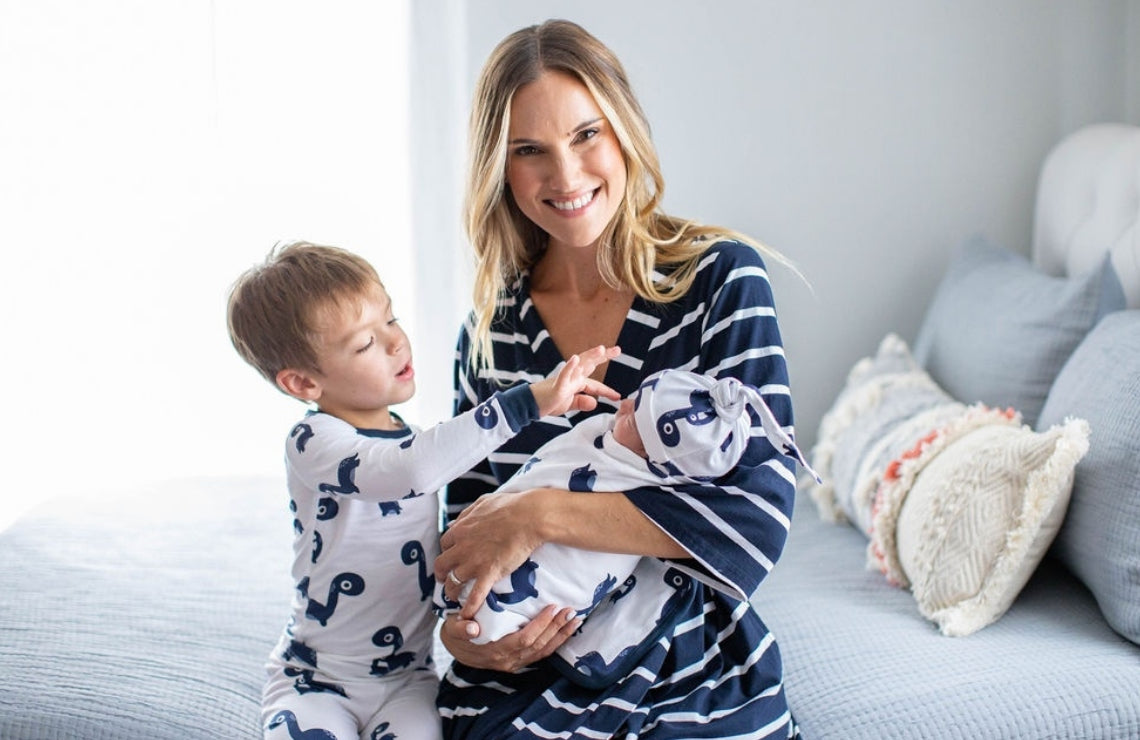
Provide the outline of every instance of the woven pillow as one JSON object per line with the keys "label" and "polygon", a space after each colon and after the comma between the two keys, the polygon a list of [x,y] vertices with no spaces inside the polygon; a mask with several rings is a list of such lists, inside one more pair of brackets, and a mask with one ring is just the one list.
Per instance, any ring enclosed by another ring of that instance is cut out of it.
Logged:
{"label": "woven pillow", "polygon": [[1020,417],[1010,410],[996,411],[979,405],[918,444],[890,466],[877,493],[868,560],[896,584],[911,587],[921,614],[936,623],[945,636],[966,636],[992,623],[1007,611],[1032,574],[1057,534],[1068,504],[1076,464],[1088,450],[1089,425],[1082,419],[1069,419],[1040,433],[1020,424]]}
{"label": "woven pillow", "polygon": [[844,388],[821,421],[816,444],[812,451],[812,465],[822,478],[821,484],[808,483],[809,491],[823,519],[835,522],[850,522],[867,536],[870,532],[872,503],[879,480],[887,464],[923,436],[963,413],[966,407],[950,398],[915,362],[906,343],[893,333],[882,340],[874,356],[861,359],[850,371]]}

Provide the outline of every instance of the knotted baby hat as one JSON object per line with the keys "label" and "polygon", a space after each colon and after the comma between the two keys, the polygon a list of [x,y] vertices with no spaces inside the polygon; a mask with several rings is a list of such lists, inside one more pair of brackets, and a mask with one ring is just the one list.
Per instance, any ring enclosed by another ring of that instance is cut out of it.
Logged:
{"label": "knotted baby hat", "polygon": [[732,377],[719,379],[683,370],[667,369],[650,376],[642,383],[635,401],[634,418],[649,460],[672,474],[696,478],[714,478],[726,474],[738,463],[750,440],[752,423],[749,407],[757,412],[765,434],[776,450],[795,459],[815,476],[799,449],[780,425],[758,390]]}

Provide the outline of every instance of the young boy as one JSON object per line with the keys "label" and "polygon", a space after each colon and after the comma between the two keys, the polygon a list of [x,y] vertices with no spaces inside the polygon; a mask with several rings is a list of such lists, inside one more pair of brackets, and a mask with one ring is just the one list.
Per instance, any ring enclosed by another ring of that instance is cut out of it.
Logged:
{"label": "young boy", "polygon": [[[598,414],[542,446],[494,495],[503,495],[545,486],[584,492],[625,490],[643,486],[659,486],[665,494],[689,483],[721,477],[738,464],[752,434],[753,414],[758,417],[764,434],[778,451],[792,456],[812,474],[801,452],[779,424],[758,391],[732,377],[718,379],[682,370],[664,370],[647,378],[632,397],[622,400],[616,414]],[[634,574],[641,556],[587,551],[548,542],[535,550],[521,568],[495,584],[473,615],[480,634],[471,641],[481,643],[497,640],[527,624],[549,604],[575,608],[578,618],[585,618],[606,601],[613,604],[639,585]],[[585,621],[581,630],[560,648],[552,662],[573,680],[596,686],[605,682],[600,677],[616,657],[628,655],[649,633],[659,613],[619,616],[613,608],[603,619]],[[437,587],[436,602],[452,613],[468,600],[472,583],[460,589],[454,583]],[[445,594],[459,590],[459,602],[450,600]],[[662,609],[670,593],[662,592]]]}
{"label": "young boy", "polygon": [[284,393],[316,406],[292,429],[286,441],[286,470],[295,537],[292,571],[296,586],[291,617],[269,661],[261,711],[265,737],[373,738],[434,739],[441,735],[435,701],[437,681],[431,661],[434,620],[430,607],[440,517],[437,489],[488,455],[527,424],[543,416],[595,408],[597,395],[617,399],[617,393],[588,377],[598,364],[618,355],[620,350],[598,347],[569,359],[555,377],[501,392],[468,413],[420,432],[389,409],[412,398],[415,388],[409,341],[392,313],[391,302],[375,270],[364,259],[344,250],[301,242],[282,246],[239,278],[229,296],[228,321],[231,339],[239,354]]}

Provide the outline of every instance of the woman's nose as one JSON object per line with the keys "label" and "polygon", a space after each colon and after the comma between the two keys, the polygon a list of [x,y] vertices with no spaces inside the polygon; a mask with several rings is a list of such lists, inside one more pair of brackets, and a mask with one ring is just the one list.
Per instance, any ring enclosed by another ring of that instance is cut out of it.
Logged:
{"label": "woman's nose", "polygon": [[581,170],[581,163],[579,157],[571,151],[565,151],[553,157],[552,168],[550,176],[551,184],[555,189],[567,192],[573,192],[577,187]]}

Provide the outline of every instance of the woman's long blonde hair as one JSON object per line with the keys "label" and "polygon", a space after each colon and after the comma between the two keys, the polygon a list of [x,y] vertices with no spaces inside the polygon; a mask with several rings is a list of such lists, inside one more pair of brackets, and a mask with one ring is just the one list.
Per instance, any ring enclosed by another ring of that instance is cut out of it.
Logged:
{"label": "woman's long blonde hair", "polygon": [[[627,171],[627,185],[619,209],[601,236],[597,257],[598,272],[610,287],[631,289],[646,301],[667,303],[685,295],[693,281],[699,256],[717,237],[739,240],[783,262],[780,255],[738,232],[675,218],[658,211],[665,184],[646,118],[633,92],[623,67],[613,52],[577,24],[563,20],[552,20],[514,32],[499,43],[485,63],[476,86],[469,131],[469,159],[465,204],[465,227],[476,256],[474,296],[474,332],[471,360],[474,367],[493,367],[490,331],[499,299],[509,285],[539,260],[547,244],[546,234],[520,211],[505,183],[510,106],[515,92],[548,70],[569,73],[584,84],[611,125],[620,144]],[[654,282],[654,267],[674,266],[667,281]]]}

